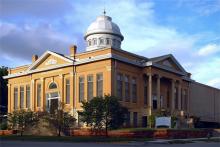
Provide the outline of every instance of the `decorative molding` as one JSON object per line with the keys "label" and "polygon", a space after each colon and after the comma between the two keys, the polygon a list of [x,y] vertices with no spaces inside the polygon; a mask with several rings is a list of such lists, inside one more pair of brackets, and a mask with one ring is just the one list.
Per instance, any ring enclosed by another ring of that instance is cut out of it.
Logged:
{"label": "decorative molding", "polygon": [[45,64],[46,66],[51,65],[57,64],[57,60],[53,59],[49,59]]}
{"label": "decorative molding", "polygon": [[[10,78],[22,76],[38,72],[48,71],[49,70],[53,70],[59,68],[70,66],[74,66],[88,63],[103,60],[108,59],[112,59],[119,60],[119,61],[134,65],[140,67],[153,66],[161,69],[166,70],[170,72],[184,76],[186,75],[186,73],[178,71],[175,70],[159,64],[155,63],[151,62],[153,61],[144,62],[131,60],[129,59],[116,54],[111,53],[107,53],[109,54],[100,55],[87,58],[82,59],[78,59],[78,60],[74,62],[69,59],[71,61],[70,63],[60,64],[52,66],[46,68],[38,69],[31,70],[31,67],[29,67],[29,69],[27,71],[20,73],[11,74],[7,76],[2,77],[6,79]],[[48,54],[53,54],[58,55],[52,52],[48,51],[41,57],[42,58]],[[43,59],[41,59],[38,61],[37,59],[37,63],[38,62]],[[34,66],[35,65],[32,65],[32,69]],[[64,59],[64,57],[60,55],[59,56],[63,57]],[[65,58],[66,59],[68,58]]]}

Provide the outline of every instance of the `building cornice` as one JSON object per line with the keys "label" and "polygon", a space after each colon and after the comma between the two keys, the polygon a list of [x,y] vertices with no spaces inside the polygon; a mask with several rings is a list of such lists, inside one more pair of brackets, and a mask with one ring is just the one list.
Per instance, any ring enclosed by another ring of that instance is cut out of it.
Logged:
{"label": "building cornice", "polygon": [[[37,69],[33,69],[36,65],[36,63],[34,64],[25,71],[23,72],[13,74],[9,74],[9,75],[2,77],[5,79],[13,78],[27,75],[35,73],[42,72],[50,70],[52,70],[64,67],[73,66],[77,66],[83,64],[85,64],[98,61],[109,59],[113,59],[126,63],[134,65],[140,67],[147,67],[151,66],[159,68],[182,76],[186,75],[186,73],[178,71],[172,69],[156,63],[154,63],[151,61],[146,62],[142,62],[137,60],[132,60],[114,53],[107,53],[107,54],[90,57],[82,59],[78,59],[74,61],[68,59],[69,63],[63,64],[55,65],[45,68]],[[47,55],[43,55],[43,57],[36,62],[38,63]]]}

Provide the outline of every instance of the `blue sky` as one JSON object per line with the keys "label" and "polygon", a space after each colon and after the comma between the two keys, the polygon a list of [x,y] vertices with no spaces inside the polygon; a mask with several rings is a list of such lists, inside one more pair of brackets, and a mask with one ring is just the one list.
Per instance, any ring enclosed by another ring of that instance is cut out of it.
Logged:
{"label": "blue sky", "polygon": [[108,15],[112,17],[113,21],[118,24],[125,39],[122,43],[122,49],[148,57],[153,57],[172,53],[188,72],[192,73],[192,78],[197,81],[208,85],[220,88],[220,0],[116,0],[83,0],[0,0],[0,66],[14,67],[31,63],[31,56],[34,54],[42,55],[47,49],[65,54],[69,54],[69,46],[76,43],[78,47],[78,52],[85,51],[85,46],[83,36],[91,22],[95,20],[97,16],[102,14],[103,9],[105,6]]}

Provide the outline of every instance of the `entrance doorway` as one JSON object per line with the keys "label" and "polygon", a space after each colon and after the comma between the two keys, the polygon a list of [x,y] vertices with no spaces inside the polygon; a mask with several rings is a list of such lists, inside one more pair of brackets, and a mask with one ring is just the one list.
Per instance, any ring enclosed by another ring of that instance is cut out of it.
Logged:
{"label": "entrance doorway", "polygon": [[46,102],[46,107],[47,111],[51,113],[51,114],[55,113],[58,108],[60,99],[59,93],[57,92],[50,92],[52,93],[47,93],[46,96],[47,101]]}
{"label": "entrance doorway", "polygon": [[142,119],[142,127],[147,127],[147,116],[143,116]]}

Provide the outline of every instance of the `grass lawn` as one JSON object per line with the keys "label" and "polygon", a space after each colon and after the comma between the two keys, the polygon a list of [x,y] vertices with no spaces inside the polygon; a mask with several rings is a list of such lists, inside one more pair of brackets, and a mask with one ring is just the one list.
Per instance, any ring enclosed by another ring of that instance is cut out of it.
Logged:
{"label": "grass lawn", "polygon": [[148,141],[153,139],[145,138],[131,138],[113,137],[102,137],[98,136],[90,137],[77,137],[71,136],[73,137],[67,136],[34,136],[22,136],[13,135],[9,136],[0,136],[0,140],[5,140],[9,141],[9,140],[26,141],[50,141],[67,142],[121,142],[138,141]]}

